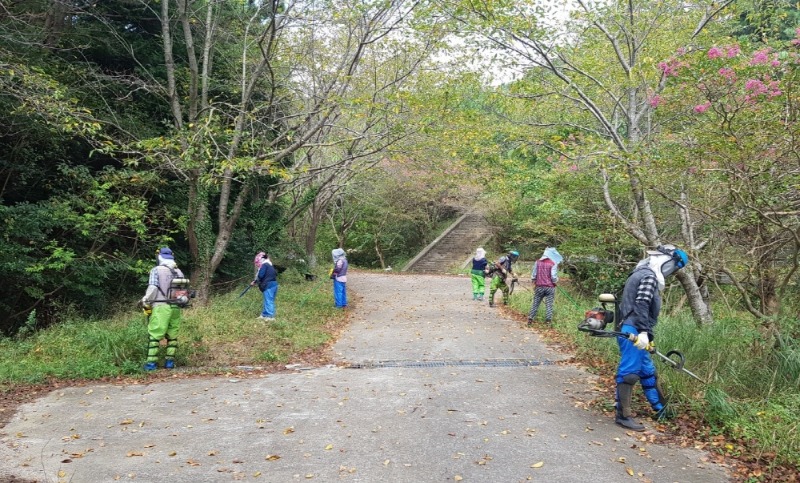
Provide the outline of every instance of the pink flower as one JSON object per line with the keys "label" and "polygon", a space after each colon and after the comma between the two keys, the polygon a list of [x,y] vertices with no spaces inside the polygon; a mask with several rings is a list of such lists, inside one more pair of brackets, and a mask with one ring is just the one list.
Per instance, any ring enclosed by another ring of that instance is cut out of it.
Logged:
{"label": "pink flower", "polygon": [[721,76],[725,77],[728,81],[732,82],[736,80],[736,74],[734,70],[730,68],[724,67],[726,68],[721,68],[718,72]]}
{"label": "pink flower", "polygon": [[722,50],[716,47],[712,47],[708,52],[707,54],[709,59],[714,59],[719,58],[723,56],[723,54]]}
{"label": "pink flower", "polygon": [[752,65],[766,64],[769,60],[769,51],[765,49],[766,50],[761,50],[754,53],[750,63]]}
{"label": "pink flower", "polygon": [[578,170],[578,166],[575,164],[574,164],[570,166],[569,171],[573,172],[577,172]]}
{"label": "pink flower", "polygon": [[661,104],[663,103],[663,99],[659,95],[655,95],[649,99],[649,103],[651,107],[655,109],[656,108]]}
{"label": "pink flower", "polygon": [[740,48],[738,45],[734,45],[729,47],[728,46],[726,54],[728,58],[732,58],[737,56],[740,52]]}
{"label": "pink flower", "polygon": [[[681,47],[677,49],[676,53],[679,55],[683,55],[686,53],[686,49],[685,47]],[[798,37],[800,37],[800,34],[798,34]]]}
{"label": "pink flower", "polygon": [[697,113],[703,113],[710,108],[711,104],[711,102],[710,101],[706,101],[706,103],[698,105],[695,106],[693,110]]}
{"label": "pink flower", "polygon": [[661,62],[657,64],[658,68],[662,71],[665,76],[677,76],[680,68],[685,66],[685,64],[675,59],[671,59],[667,62]]}
{"label": "pink flower", "polygon": [[766,93],[768,89],[766,85],[760,80],[756,79],[748,79],[745,84],[745,89],[752,92],[754,96]]}
{"label": "pink flower", "polygon": [[776,59],[772,61],[771,64],[772,67],[779,67],[781,64],[779,60]]}

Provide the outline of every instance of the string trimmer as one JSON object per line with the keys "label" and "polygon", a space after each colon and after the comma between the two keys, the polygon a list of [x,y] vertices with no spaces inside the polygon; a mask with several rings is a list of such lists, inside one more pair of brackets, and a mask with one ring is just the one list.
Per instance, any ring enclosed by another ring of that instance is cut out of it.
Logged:
{"label": "string trimmer", "polygon": [[[603,308],[594,308],[586,312],[586,318],[577,327],[579,331],[585,332],[595,337],[620,337],[634,342],[636,339],[636,335],[619,331],[607,330],[605,328],[609,323],[613,323],[618,316],[617,305],[617,298],[612,294],[600,294],[599,299]],[[651,344],[647,349],[650,353],[658,356],[666,363],[676,370],[681,371],[704,384],[708,383],[684,367],[685,361],[684,355],[679,350],[672,350],[664,354],[659,351]],[[607,309],[606,304],[613,304],[615,310],[611,311]]]}

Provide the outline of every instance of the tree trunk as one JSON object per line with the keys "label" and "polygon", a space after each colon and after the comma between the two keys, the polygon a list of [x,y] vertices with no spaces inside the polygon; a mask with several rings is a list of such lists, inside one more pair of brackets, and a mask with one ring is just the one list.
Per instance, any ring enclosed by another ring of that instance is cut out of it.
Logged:
{"label": "tree trunk", "polygon": [[385,261],[380,248],[379,238],[377,235],[374,240],[374,248],[377,256],[378,256],[381,266],[382,270],[386,268]]}
{"label": "tree trunk", "polygon": [[59,1],[53,1],[46,14],[44,28],[45,34],[44,43],[47,47],[52,48],[56,47],[63,33],[67,26],[67,18],[69,14],[66,4]]}
{"label": "tree trunk", "polygon": [[209,272],[209,265],[211,257],[214,235],[208,207],[210,194],[208,189],[200,179],[195,178],[190,183],[188,212],[189,216],[186,233],[193,263],[193,269],[191,277],[192,285],[197,292],[196,302],[200,305],[206,305],[210,293],[211,279],[213,272]]}
{"label": "tree trunk", "polygon": [[309,224],[308,229],[305,235],[305,247],[307,264],[310,271],[316,268],[315,244],[319,225],[321,217],[321,215],[315,211],[315,207],[313,203],[310,209],[311,215],[309,218]]}
{"label": "tree trunk", "polygon": [[780,311],[780,300],[776,291],[777,281],[773,273],[768,269],[760,276],[760,285],[759,289],[761,302],[761,309],[762,313],[769,317],[777,315]]}
{"label": "tree trunk", "polygon": [[709,323],[713,323],[713,315],[711,311],[710,306],[704,298],[700,289],[691,270],[687,269],[676,272],[676,277],[681,284],[684,290],[694,319],[698,326]]}

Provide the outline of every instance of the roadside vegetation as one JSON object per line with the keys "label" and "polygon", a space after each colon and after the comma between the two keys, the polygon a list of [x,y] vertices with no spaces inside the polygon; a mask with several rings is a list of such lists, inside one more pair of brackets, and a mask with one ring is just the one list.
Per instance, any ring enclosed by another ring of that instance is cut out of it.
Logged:
{"label": "roadside vegetation", "polygon": [[[687,369],[706,381],[707,386],[653,357],[674,418],[661,422],[681,443],[706,449],[717,455],[734,458],[743,462],[736,476],[741,481],[797,481],[800,471],[800,344],[796,338],[779,342],[764,336],[763,328],[754,323],[745,311],[733,311],[721,304],[715,307],[715,324],[697,326],[688,309],[673,310],[680,300],[680,289],[674,286],[667,290],[663,311],[656,332],[656,346],[663,353],[677,349],[685,356]],[[538,325],[550,342],[566,343],[575,351],[577,360],[599,375],[607,390],[597,403],[600,410],[613,411],[614,397],[613,377],[619,357],[615,339],[592,337],[576,329],[586,310],[601,306],[596,297],[588,297],[575,290],[574,280],[567,276],[562,278],[556,297],[554,323],[551,330]],[[526,317],[531,308],[531,292],[517,289],[512,296],[512,309]],[[650,416],[649,406],[639,391],[634,407],[642,418]],[[531,266],[519,264],[523,283],[531,283],[524,276]],[[798,321],[785,320],[788,325]]]}
{"label": "roadside vegetation", "polygon": [[[266,323],[256,319],[261,310],[262,297],[257,287],[251,288],[243,297],[239,296],[246,286],[246,281],[231,291],[216,295],[211,306],[184,309],[176,365],[184,371],[215,371],[236,370],[237,366],[256,367],[279,367],[290,363],[317,364],[319,350],[332,340],[345,319],[345,313],[334,309],[331,300],[329,279],[325,275],[308,282],[300,272],[286,271],[280,276],[276,322]],[[142,366],[146,353],[147,336],[145,318],[140,311],[123,310],[112,318],[88,320],[78,317],[68,318],[65,322],[45,329],[19,333],[13,337],[0,339],[0,390],[5,392],[23,390],[25,385],[46,383],[55,380],[97,379],[121,376],[143,377]]]}
{"label": "roadside vegetation", "polygon": [[[688,368],[709,380],[707,387],[668,369],[661,372],[679,414],[696,416],[700,444],[753,461],[742,480],[787,480],[783,467],[800,474],[800,169],[800,6],[796,0],[634,0],[613,2],[349,0],[306,2],[128,1],[82,2],[0,2],[0,308],[0,382],[8,392],[16,385],[77,378],[140,377],[145,319],[131,307],[142,294],[155,249],[168,244],[198,293],[194,308],[186,309],[177,363],[185,368],[281,364],[302,359],[329,340],[341,318],[304,274],[324,272],[332,247],[343,247],[354,267],[396,271],[464,210],[481,210],[496,235],[489,257],[513,247],[531,260],[550,244],[560,248],[574,306],[560,297],[556,329],[589,362],[611,373],[616,355],[613,342],[579,335],[574,327],[601,292],[620,285],[645,248],[671,242],[689,253],[690,264],[672,280],[657,336],[658,346],[684,351]],[[258,290],[238,299],[250,259],[263,248],[284,266],[276,324],[257,325]],[[523,312],[529,295],[520,290],[513,303]]]}

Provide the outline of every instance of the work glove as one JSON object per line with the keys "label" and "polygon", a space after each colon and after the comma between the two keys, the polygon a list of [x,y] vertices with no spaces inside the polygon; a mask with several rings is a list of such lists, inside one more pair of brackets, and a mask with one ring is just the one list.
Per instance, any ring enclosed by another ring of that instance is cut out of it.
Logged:
{"label": "work glove", "polygon": [[641,350],[649,350],[650,346],[650,342],[647,331],[639,333],[634,342],[635,347]]}
{"label": "work glove", "polygon": [[143,298],[139,302],[139,307],[143,309],[142,310],[145,316],[148,317],[150,316],[152,312],[152,308],[147,300]]}

